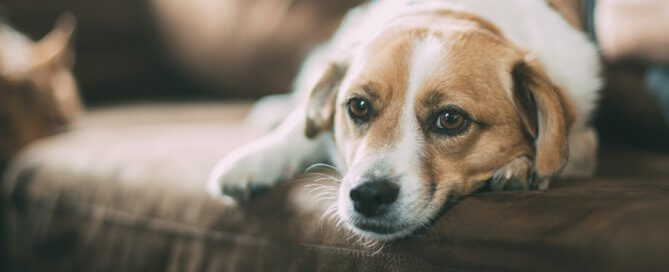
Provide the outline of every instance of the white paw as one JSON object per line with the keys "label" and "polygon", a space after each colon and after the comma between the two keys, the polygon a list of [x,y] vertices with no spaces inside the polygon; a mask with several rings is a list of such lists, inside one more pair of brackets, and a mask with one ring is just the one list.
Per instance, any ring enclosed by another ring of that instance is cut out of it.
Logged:
{"label": "white paw", "polygon": [[540,178],[531,172],[533,165],[529,158],[522,156],[524,157],[519,157],[513,160],[503,167],[496,171],[489,183],[489,188],[494,191],[514,191],[537,190],[546,190],[550,184],[550,178]]}
{"label": "white paw", "polygon": [[496,171],[491,180],[489,185],[491,190],[496,191],[510,191],[527,190],[533,187],[533,178],[530,174],[532,163],[528,158],[523,156],[513,160],[503,167]]}
{"label": "white paw", "polygon": [[286,158],[285,153],[275,148],[267,148],[257,147],[264,145],[256,142],[236,150],[218,162],[212,171],[208,181],[207,188],[210,194],[217,197],[230,197],[238,201],[248,201],[253,199],[254,197],[267,190],[279,181],[291,177],[296,173],[298,164]]}

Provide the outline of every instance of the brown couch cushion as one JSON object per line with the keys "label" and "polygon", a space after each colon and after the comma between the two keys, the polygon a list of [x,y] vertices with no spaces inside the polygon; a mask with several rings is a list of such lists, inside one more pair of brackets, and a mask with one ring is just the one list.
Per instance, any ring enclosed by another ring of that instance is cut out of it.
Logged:
{"label": "brown couch cushion", "polygon": [[513,271],[637,271],[664,270],[669,261],[669,155],[632,151],[604,151],[601,156],[601,170],[596,178],[581,180],[557,180],[549,191],[479,193],[464,199],[450,209],[427,231],[384,245],[363,245],[328,219],[318,222],[327,203],[315,202],[305,186],[309,180],[285,183],[246,207],[227,207],[204,193],[204,181],[211,166],[224,153],[251,137],[240,132],[239,120],[246,110],[246,106],[195,103],[123,106],[96,110],[88,115],[76,130],[35,144],[13,163],[3,183],[2,195],[6,203],[6,236],[0,240],[9,250],[12,267],[18,271],[220,271],[444,271],[477,270]]}

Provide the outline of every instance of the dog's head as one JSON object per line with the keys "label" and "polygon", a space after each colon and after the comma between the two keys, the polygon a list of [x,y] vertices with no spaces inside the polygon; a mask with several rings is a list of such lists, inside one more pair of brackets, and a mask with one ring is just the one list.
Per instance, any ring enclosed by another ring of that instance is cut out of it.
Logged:
{"label": "dog's head", "polygon": [[[534,175],[540,179],[550,177],[564,166],[568,157],[567,132],[571,113],[563,95],[549,80],[539,63],[506,39],[490,24],[471,15],[457,13],[445,14],[436,13],[431,15],[419,14],[411,18],[396,20],[378,35],[357,47],[351,58],[340,62],[333,62],[311,92],[307,121],[307,136],[312,137],[324,130],[332,130],[346,169],[338,194],[338,214],[355,232],[377,239],[390,239],[409,234],[434,219],[449,200],[474,192],[500,171],[512,171],[514,160],[523,159],[531,164],[524,175]],[[445,20],[438,24],[419,24],[416,20]]]}

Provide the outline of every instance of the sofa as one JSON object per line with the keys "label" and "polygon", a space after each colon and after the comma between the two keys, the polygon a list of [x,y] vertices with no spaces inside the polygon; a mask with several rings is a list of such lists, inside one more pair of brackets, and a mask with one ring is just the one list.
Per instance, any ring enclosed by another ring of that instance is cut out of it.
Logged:
{"label": "sofa", "polygon": [[2,243],[7,249],[12,271],[423,271],[660,271],[667,267],[669,250],[669,154],[635,149],[603,149],[600,153],[600,168],[595,178],[555,180],[548,191],[504,192],[480,192],[460,200],[450,208],[428,229],[405,239],[381,245],[358,239],[329,218],[321,218],[328,203],[318,202],[307,185],[317,182],[309,178],[284,183],[248,205],[227,206],[205,193],[204,184],[210,167],[229,150],[255,137],[244,133],[240,121],[249,108],[247,103],[173,102],[147,104],[143,103],[97,108],[89,112],[72,131],[36,142],[21,154],[9,168],[2,185],[5,213],[5,231]]}
{"label": "sofa", "polygon": [[[644,63],[611,63],[607,71],[608,84],[596,122],[602,140],[597,173],[591,178],[558,178],[547,191],[490,192],[483,190],[457,201],[427,228],[400,240],[382,243],[358,238],[324,213],[331,200],[320,199],[312,184],[329,185],[308,175],[285,182],[246,205],[230,205],[206,194],[204,183],[213,164],[232,149],[259,136],[242,124],[254,98],[263,92],[240,94],[218,85],[200,85],[198,78],[180,70],[179,62],[150,49],[165,40],[145,38],[151,27],[132,27],[148,14],[145,1],[115,1],[105,9],[134,10],[123,17],[84,15],[91,10],[104,14],[105,8],[82,1],[61,1],[64,7],[54,4],[37,7],[11,0],[6,3],[16,15],[37,9],[46,17],[60,13],[60,9],[72,9],[79,19],[78,62],[74,72],[81,79],[81,91],[88,111],[67,131],[36,141],[16,155],[0,173],[0,271],[564,271],[665,271],[669,264],[669,151],[669,130],[643,88]],[[125,41],[119,48],[103,44],[119,37]],[[235,88],[254,88],[253,82],[235,82]],[[99,29],[115,34],[110,37],[94,36]],[[41,30],[39,21],[26,29]],[[30,24],[27,16],[14,22]]]}

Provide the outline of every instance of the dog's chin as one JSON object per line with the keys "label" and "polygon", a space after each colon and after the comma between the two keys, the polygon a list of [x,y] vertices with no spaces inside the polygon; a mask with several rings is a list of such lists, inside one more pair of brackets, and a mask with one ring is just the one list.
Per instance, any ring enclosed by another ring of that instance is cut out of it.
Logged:
{"label": "dog's chin", "polygon": [[345,224],[348,229],[365,238],[383,241],[387,241],[402,238],[425,228],[434,216],[438,216],[438,212],[433,214],[428,211],[420,211],[422,216],[415,215],[410,218],[405,217],[396,211],[379,217],[370,218],[359,215],[348,206],[344,206],[347,208],[342,209],[338,209],[338,215]]}
{"label": "dog's chin", "polygon": [[367,222],[347,222],[348,227],[353,231],[358,234],[364,237],[379,240],[385,241],[397,239],[409,235],[417,229],[411,227],[408,225],[401,225],[381,223],[379,222],[365,221]]}

